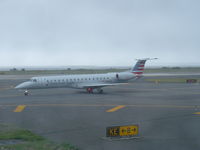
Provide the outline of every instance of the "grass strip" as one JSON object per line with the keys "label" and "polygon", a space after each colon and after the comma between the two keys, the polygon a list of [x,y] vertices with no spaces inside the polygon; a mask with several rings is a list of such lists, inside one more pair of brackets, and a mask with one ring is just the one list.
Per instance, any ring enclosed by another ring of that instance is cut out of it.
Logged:
{"label": "grass strip", "polygon": [[[1,145],[0,146],[0,150],[78,150],[77,148],[67,143],[58,144],[45,139],[45,138],[36,134],[35,134],[28,130],[24,129],[17,128],[13,126],[5,125],[0,124],[0,141]],[[19,142],[17,142],[14,144],[1,144],[4,142],[11,140],[19,140]]]}
{"label": "grass strip", "polygon": [[[4,71],[0,71],[0,75],[45,75],[62,74],[97,74],[102,73],[117,72],[121,72],[126,71],[132,69],[127,67],[128,68],[122,69],[115,68],[101,69],[71,69],[51,70],[17,70]],[[196,73],[200,73],[200,67],[167,67],[163,67],[161,68],[145,68],[144,73],[192,73],[190,72]]]}
{"label": "grass strip", "polygon": [[[149,82],[162,83],[187,83],[187,80],[189,79],[181,78],[174,78],[172,79],[166,78],[162,79],[147,79],[145,80]],[[197,79],[197,83],[199,83],[200,81],[200,79]]]}

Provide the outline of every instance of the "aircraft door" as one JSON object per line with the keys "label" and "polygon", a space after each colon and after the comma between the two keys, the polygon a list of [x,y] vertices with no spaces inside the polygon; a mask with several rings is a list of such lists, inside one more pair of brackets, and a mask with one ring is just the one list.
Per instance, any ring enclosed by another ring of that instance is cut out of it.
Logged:
{"label": "aircraft door", "polygon": [[44,83],[45,81],[45,86],[48,87],[49,85],[49,81],[50,80],[46,79],[45,79]]}
{"label": "aircraft door", "polygon": [[117,72],[116,76],[116,79],[119,80],[119,74]]}

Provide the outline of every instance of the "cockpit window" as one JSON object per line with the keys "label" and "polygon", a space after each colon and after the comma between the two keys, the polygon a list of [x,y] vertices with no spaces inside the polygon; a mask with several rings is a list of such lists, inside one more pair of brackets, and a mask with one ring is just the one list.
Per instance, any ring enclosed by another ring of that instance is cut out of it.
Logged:
{"label": "cockpit window", "polygon": [[32,82],[37,82],[37,80],[35,79],[31,79]]}

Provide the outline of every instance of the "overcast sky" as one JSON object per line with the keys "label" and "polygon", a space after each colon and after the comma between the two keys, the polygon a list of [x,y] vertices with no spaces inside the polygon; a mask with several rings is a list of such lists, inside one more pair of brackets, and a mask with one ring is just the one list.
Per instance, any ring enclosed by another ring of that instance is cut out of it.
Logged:
{"label": "overcast sky", "polygon": [[160,60],[152,61],[147,65],[164,65],[200,65],[200,0],[0,0],[0,66],[70,66],[74,65],[122,66],[129,66],[135,63],[135,58],[158,57]]}

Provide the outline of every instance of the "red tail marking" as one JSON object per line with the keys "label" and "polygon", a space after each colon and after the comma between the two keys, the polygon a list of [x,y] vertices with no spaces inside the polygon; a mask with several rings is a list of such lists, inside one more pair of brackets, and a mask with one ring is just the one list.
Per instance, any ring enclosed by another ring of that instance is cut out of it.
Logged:
{"label": "red tail marking", "polygon": [[139,67],[144,67],[144,65],[139,65]]}
{"label": "red tail marking", "polygon": [[143,74],[143,72],[132,72],[135,74]]}

